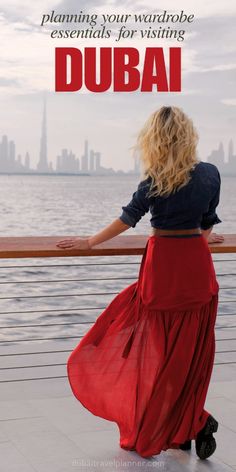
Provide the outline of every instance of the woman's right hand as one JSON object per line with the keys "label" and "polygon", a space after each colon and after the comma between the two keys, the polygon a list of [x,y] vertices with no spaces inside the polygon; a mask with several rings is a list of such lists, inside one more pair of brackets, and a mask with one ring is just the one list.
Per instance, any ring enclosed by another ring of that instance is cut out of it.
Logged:
{"label": "woman's right hand", "polygon": [[91,247],[89,243],[88,238],[79,237],[75,237],[73,238],[69,238],[62,240],[58,241],[56,244],[56,246],[61,248],[64,249],[83,249],[88,250],[86,249],[91,249]]}
{"label": "woman's right hand", "polygon": [[208,237],[207,238],[208,244],[213,243],[219,243],[223,242],[225,238],[224,237],[223,235],[215,233],[210,233]]}

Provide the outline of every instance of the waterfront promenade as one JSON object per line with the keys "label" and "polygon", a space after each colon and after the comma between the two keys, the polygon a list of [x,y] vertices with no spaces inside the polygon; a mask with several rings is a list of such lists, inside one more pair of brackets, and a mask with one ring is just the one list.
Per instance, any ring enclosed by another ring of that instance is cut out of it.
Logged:
{"label": "waterfront promenade", "polygon": [[[194,442],[191,451],[169,450],[149,459],[143,459],[133,451],[125,451],[119,447],[119,432],[116,424],[93,415],[80,404],[72,394],[67,378],[65,365],[68,354],[78,341],[71,336],[62,338],[49,339],[49,334],[36,342],[1,342],[0,393],[0,453],[1,461],[0,472],[49,472],[94,471],[119,472],[159,470],[165,472],[225,472],[236,471],[236,349],[235,344],[236,336],[235,309],[235,295],[232,299],[232,313],[223,310],[217,321],[215,363],[205,407],[216,417],[219,423],[219,429],[215,436],[217,441],[217,450],[208,460],[202,461],[196,456]],[[67,250],[63,251],[55,247],[55,242],[67,236],[54,237],[0,238],[0,259],[11,260],[13,266],[19,258],[33,262],[33,258],[58,258],[70,262],[70,256],[78,257],[78,263],[84,260],[82,256],[124,256],[141,255],[146,243],[146,236],[120,236],[98,246],[90,251]],[[210,245],[212,253],[223,256],[231,276],[236,275],[236,235],[225,235],[224,243]],[[6,296],[11,296],[6,287]],[[223,291],[219,298],[225,298]]]}

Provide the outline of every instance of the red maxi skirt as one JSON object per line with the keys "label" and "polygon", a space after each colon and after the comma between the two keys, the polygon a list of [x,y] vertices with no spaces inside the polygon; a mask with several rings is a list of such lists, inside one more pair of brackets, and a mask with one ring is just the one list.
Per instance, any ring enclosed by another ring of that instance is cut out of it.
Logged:
{"label": "red maxi skirt", "polygon": [[67,362],[68,379],[73,393],[83,406],[95,415],[117,423],[120,435],[120,448],[135,450],[142,458],[155,455],[170,448],[176,449],[187,440],[195,439],[198,432],[203,428],[210,413],[204,409],[204,405],[213,367],[215,352],[215,334],[214,329],[217,311],[219,286],[217,281],[211,254],[207,241],[202,234],[193,236],[167,236],[153,235],[148,238],[140,265],[138,280],[125,288],[112,300],[70,355]]}

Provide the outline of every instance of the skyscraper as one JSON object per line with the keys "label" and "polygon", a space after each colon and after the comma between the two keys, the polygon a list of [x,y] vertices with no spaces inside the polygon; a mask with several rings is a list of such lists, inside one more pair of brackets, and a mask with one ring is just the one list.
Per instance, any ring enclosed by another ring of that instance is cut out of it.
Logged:
{"label": "skyscraper", "polygon": [[236,175],[236,155],[234,155],[234,149],[233,140],[231,139],[229,143],[228,154],[228,159],[227,168],[230,175]]}
{"label": "skyscraper", "polygon": [[88,141],[86,140],[85,139],[84,154],[81,158],[81,171],[84,172],[88,172]]}
{"label": "skyscraper", "polygon": [[28,152],[26,152],[25,157],[25,167],[28,171],[30,168],[30,157]]}
{"label": "skyscraper", "polygon": [[212,150],[211,154],[207,157],[208,162],[215,164],[218,168],[220,172],[224,169],[224,163],[225,165],[224,158],[224,150],[222,142],[221,141],[217,150]]}
{"label": "skyscraper", "polygon": [[47,172],[49,171],[47,159],[47,132],[46,113],[46,97],[44,100],[43,114],[42,127],[41,133],[40,148],[40,152],[39,161],[37,167],[38,171],[41,172]]}
{"label": "skyscraper", "polygon": [[233,155],[233,141],[234,140],[230,139],[228,151],[228,161],[231,162]]}
{"label": "skyscraper", "polygon": [[101,161],[101,153],[99,152],[97,152],[93,155],[95,155],[95,168],[98,173],[101,167],[100,163]]}
{"label": "skyscraper", "polygon": [[9,147],[8,138],[5,134],[2,138],[1,149],[1,170],[5,172],[6,171],[8,170],[8,165]]}
{"label": "skyscraper", "polygon": [[7,169],[9,172],[13,172],[15,168],[15,144],[13,140],[10,140],[8,144],[8,162]]}
{"label": "skyscraper", "polygon": [[90,150],[90,161],[89,170],[93,172],[95,170],[94,161],[94,151],[92,150]]}

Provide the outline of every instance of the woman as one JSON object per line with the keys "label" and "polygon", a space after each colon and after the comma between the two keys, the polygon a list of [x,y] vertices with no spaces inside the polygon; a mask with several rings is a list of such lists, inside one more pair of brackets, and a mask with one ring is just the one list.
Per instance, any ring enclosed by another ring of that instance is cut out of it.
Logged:
{"label": "woman", "polygon": [[75,238],[59,241],[57,247],[87,249],[107,240],[136,225],[145,213],[151,212],[151,224],[153,232],[148,238],[140,266],[138,280],[124,289],[114,298],[70,355],[67,364],[69,382],[75,397],[93,414],[117,423],[120,433],[120,447],[136,451],[141,457],[149,457],[169,448],[191,449],[191,440],[195,439],[196,454],[204,460],[215,452],[216,444],[213,433],[217,431],[218,422],[204,407],[214,361],[215,347],[214,327],[217,312],[219,288],[208,243],[224,241],[221,235],[210,235],[213,225],[221,222],[215,211],[219,201],[221,176],[216,166],[198,160],[196,156],[197,134],[191,120],[178,107],[162,107],[150,116],[138,137],[137,147],[139,148],[144,169],[144,176],[131,200],[123,209],[121,216],[100,232],[88,238]]}

